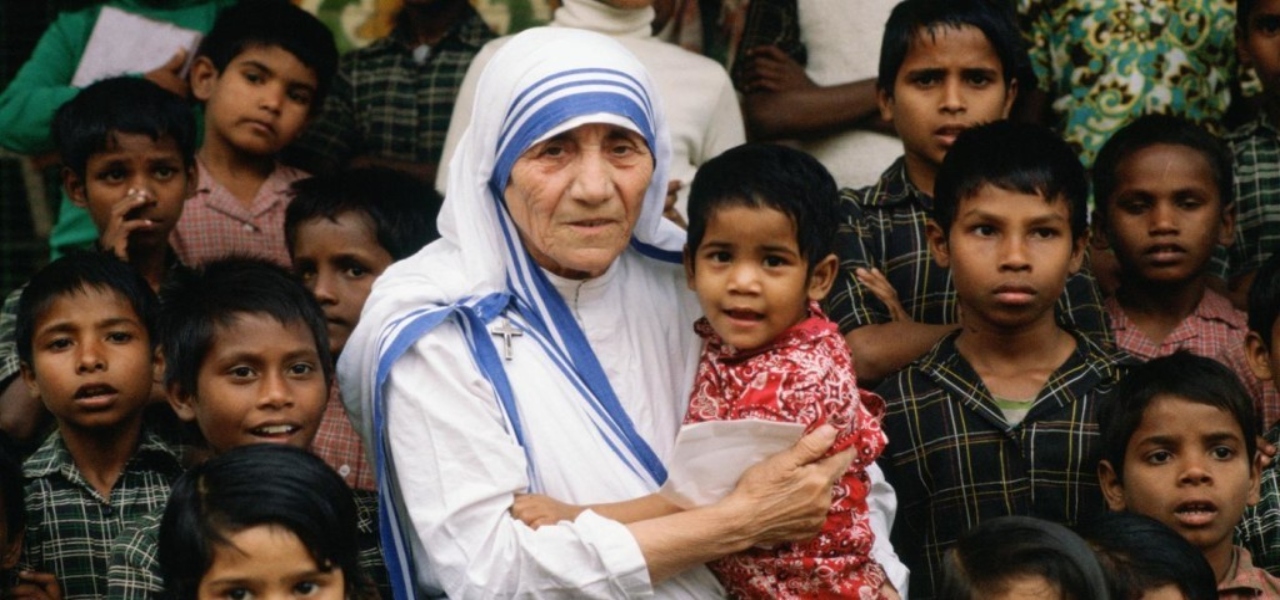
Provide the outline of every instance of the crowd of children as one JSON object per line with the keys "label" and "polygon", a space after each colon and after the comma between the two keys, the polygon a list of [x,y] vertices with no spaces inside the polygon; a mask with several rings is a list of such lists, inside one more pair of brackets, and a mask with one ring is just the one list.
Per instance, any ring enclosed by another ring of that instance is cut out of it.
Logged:
{"label": "crowd of children", "polygon": [[[836,430],[824,460],[851,461],[834,485],[828,517],[814,540],[747,549],[709,564],[730,596],[748,598],[1280,598],[1280,392],[1280,233],[1280,132],[1280,0],[1236,0],[1238,55],[1263,84],[1257,117],[1223,139],[1184,116],[1129,114],[1113,125],[1091,118],[1104,100],[1078,96],[1082,82],[1018,80],[1069,73],[1053,45],[1088,47],[1078,39],[1045,41],[1051,30],[1083,27],[1090,12],[1019,2],[1024,32],[1007,7],[985,0],[903,0],[885,23],[875,90],[879,113],[901,140],[902,156],[866,188],[841,187],[816,158],[780,144],[745,144],[703,162],[688,191],[685,273],[707,316],[693,324],[704,343],[684,423],[758,419]],[[199,2],[156,16],[208,30],[176,83],[172,64],[143,77],[119,76],[67,91],[70,73],[23,70],[0,101],[0,143],[31,153],[57,147],[65,199],[92,222],[95,249],[66,251],[4,300],[0,328],[0,596],[22,598],[391,597],[373,462],[342,404],[334,369],[379,274],[439,237],[435,218],[444,201],[425,179],[437,172],[442,130],[422,148],[379,143],[413,115],[377,114],[373,130],[349,124],[364,107],[326,98],[339,63],[332,35],[317,19],[288,1]],[[622,503],[576,506],[539,494],[516,494],[509,514],[532,531],[592,512],[628,524],[683,510],[658,493]],[[490,37],[464,3],[449,2],[447,31],[413,22],[434,39],[476,45]],[[867,504],[880,469],[896,494],[898,514],[891,531],[877,531]],[[1194,63],[1217,73],[1236,66],[1210,63],[1223,53],[1218,9],[1185,10],[1217,37]],[[1038,121],[1052,92],[1063,130],[1008,119],[1026,92]],[[1222,81],[1190,85],[1190,117],[1219,110]],[[279,160],[301,135],[297,152],[325,170],[313,176]],[[1090,252],[1115,259],[1105,287],[1091,273]],[[394,69],[413,71],[431,58],[431,47],[394,60]],[[82,50],[50,47],[38,59],[74,65]],[[377,95],[378,86],[347,71],[339,84]],[[452,73],[476,48],[449,46]],[[450,107],[452,96],[403,102]],[[322,106],[325,128],[303,135]],[[415,20],[435,14],[409,2]]]}

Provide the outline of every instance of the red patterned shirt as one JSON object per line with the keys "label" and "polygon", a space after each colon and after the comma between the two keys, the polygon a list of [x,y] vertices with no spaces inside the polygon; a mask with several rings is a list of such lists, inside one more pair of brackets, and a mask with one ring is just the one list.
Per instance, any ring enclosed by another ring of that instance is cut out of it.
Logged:
{"label": "red patterned shirt", "polygon": [[195,267],[232,254],[258,256],[287,267],[291,264],[284,233],[285,210],[292,197],[289,188],[294,181],[308,177],[308,173],[279,164],[260,187],[251,205],[246,206],[227,189],[213,178],[204,165],[197,160],[198,180],[195,195],[185,201],[183,212],[170,237],[170,243],[182,264]]}
{"label": "red patterned shirt", "polygon": [[1259,380],[1248,365],[1244,345],[1248,330],[1247,317],[1244,312],[1235,309],[1227,298],[1206,288],[1203,298],[1194,311],[1158,344],[1145,335],[1129,318],[1113,296],[1104,301],[1104,310],[1108,316],[1115,338],[1117,347],[1144,361],[1171,354],[1178,350],[1186,350],[1194,354],[1217,360],[1235,371],[1254,399],[1260,430],[1264,432],[1280,419],[1280,396],[1272,383]]}
{"label": "red patterned shirt", "polygon": [[880,455],[887,441],[880,427],[885,404],[876,394],[858,390],[849,351],[835,324],[828,320],[814,304],[809,318],[787,330],[763,348],[741,353],[723,342],[704,318],[694,328],[706,340],[685,422],[748,419],[803,423],[809,432],[826,421],[842,430],[829,453],[855,448],[855,458],[844,476],[833,487],[833,504],[821,531],[812,541],[749,549],[708,564],[733,598],[808,598],[819,597],[878,598],[886,573],[870,556],[874,538],[868,519],[869,480],[865,469]]}
{"label": "red patterned shirt", "polygon": [[352,425],[341,401],[340,387],[333,384],[326,408],[311,447],[313,452],[342,476],[349,486],[357,490],[376,491],[373,466],[366,458],[361,439]]}

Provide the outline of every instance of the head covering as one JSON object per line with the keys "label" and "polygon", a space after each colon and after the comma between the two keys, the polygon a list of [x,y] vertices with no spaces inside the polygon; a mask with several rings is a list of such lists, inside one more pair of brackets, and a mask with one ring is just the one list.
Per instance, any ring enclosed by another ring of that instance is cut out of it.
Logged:
{"label": "head covering", "polygon": [[[678,264],[685,233],[662,217],[672,147],[653,83],[640,62],[617,42],[600,34],[575,29],[530,29],[512,38],[494,56],[479,79],[472,119],[451,162],[449,184],[438,222],[442,238],[411,257],[390,267],[377,281],[339,363],[344,403],[379,465],[380,501],[393,502],[394,495],[385,446],[381,443],[382,413],[381,385],[394,362],[412,344],[444,320],[456,318],[470,340],[476,363],[495,389],[514,437],[524,448],[519,417],[503,367],[494,350],[486,324],[505,310],[519,315],[530,336],[561,366],[562,375],[571,379],[593,410],[596,429],[610,440],[628,466],[661,484],[666,471],[632,426],[566,303],[525,249],[502,197],[515,161],[530,146],[567,127],[599,122],[619,124],[642,134],[656,163],[629,246],[622,252],[635,252],[654,260]],[[383,549],[389,548],[388,565],[398,592],[412,589],[399,507],[383,504]]]}

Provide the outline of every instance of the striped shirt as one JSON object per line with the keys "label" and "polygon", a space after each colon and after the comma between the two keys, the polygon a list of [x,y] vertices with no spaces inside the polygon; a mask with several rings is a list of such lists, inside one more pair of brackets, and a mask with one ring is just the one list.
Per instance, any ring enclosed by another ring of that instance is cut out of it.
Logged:
{"label": "striped shirt", "polygon": [[24,464],[27,523],[22,560],[34,570],[56,574],[66,600],[106,598],[108,565],[112,542],[121,532],[143,516],[163,508],[169,496],[171,483],[181,472],[179,456],[157,435],[144,427],[137,449],[114,485],[109,498],[105,498],[88,483],[76,466],[60,435],[54,433]]}
{"label": "striped shirt", "polygon": [[[844,334],[863,325],[889,323],[890,317],[887,307],[858,281],[854,273],[857,268],[875,268],[883,273],[895,290],[903,307],[915,322],[930,324],[958,323],[958,305],[950,270],[937,265],[930,254],[924,229],[934,202],[908,180],[904,159],[900,159],[884,172],[877,184],[857,190],[843,189],[841,206],[843,219],[838,232],[836,251],[840,261],[840,274],[823,308]],[[1102,309],[1102,297],[1091,274],[1081,271],[1068,277],[1065,289],[1057,305],[1058,322],[1066,329],[1080,331],[1109,346],[1111,338]]]}
{"label": "striped shirt", "polygon": [[925,355],[876,389],[888,405],[883,427],[890,441],[881,462],[887,478],[897,491],[900,509],[892,536],[893,546],[910,569],[912,598],[930,598],[941,579],[944,554],[963,532],[986,519],[1007,515],[1026,515],[1072,525],[1106,510],[1096,474],[1100,451],[1095,413],[1131,359],[1105,350],[1088,337],[1076,334],[1077,349],[1049,378],[1020,424],[1010,425],[973,367],[956,350],[957,331],[945,337]]}
{"label": "striped shirt", "polygon": [[366,457],[362,441],[352,424],[342,403],[340,387],[334,384],[331,388],[328,401],[310,450],[332,467],[352,488],[371,492],[375,490],[374,464]]}

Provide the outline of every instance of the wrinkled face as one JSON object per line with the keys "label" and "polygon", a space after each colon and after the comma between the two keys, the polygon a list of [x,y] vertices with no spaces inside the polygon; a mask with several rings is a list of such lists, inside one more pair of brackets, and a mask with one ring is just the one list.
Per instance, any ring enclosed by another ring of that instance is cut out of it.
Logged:
{"label": "wrinkled face", "polygon": [[1241,427],[1227,410],[1173,396],[1161,396],[1152,401],[1144,412],[1141,423],[1131,436],[1124,455],[1123,481],[1119,480],[1104,460],[1099,472],[1104,492],[1111,510],[1125,510],[1155,518],[1173,529],[1206,554],[1230,547],[1234,530],[1246,506],[1257,502],[1259,471],[1248,451]]}
{"label": "wrinkled face", "polygon": [[317,88],[317,79],[314,71],[290,52],[278,46],[250,46],[232,59],[220,73],[207,58],[200,57],[193,63],[191,77],[193,95],[205,103],[206,135],[205,144],[213,144],[255,156],[271,156],[293,141],[301,132],[307,123]]}
{"label": "wrinkled face", "polygon": [[625,249],[640,214],[647,188],[654,171],[654,160],[643,136],[626,128],[607,124],[586,124],[562,133],[530,147],[514,162],[505,194],[506,206],[525,246],[537,264],[555,274],[572,279],[585,279],[601,275]]}
{"label": "wrinkled face", "polygon": [[303,598],[314,600],[342,600],[346,595],[344,574],[339,568],[321,569],[297,535],[285,528],[273,525],[258,525],[227,535],[227,543],[213,545],[213,560],[200,582],[197,597],[201,600],[250,598],[268,600]]}
{"label": "wrinkled face", "polygon": [[312,219],[298,224],[293,251],[294,270],[316,297],[325,314],[331,352],[335,357],[339,354],[356,325],[375,279],[394,261],[377,239],[374,223],[368,216],[355,212],[346,212],[331,220],[327,218]]}
{"label": "wrinkled face", "polygon": [[1125,273],[1149,283],[1178,284],[1206,275],[1206,267],[1217,245],[1231,243],[1235,212],[1229,205],[1224,209],[1211,167],[1202,153],[1184,146],[1161,144],[1141,149],[1122,160],[1116,168],[1117,185],[1107,204],[1102,226]]}
{"label": "wrinkled face", "polygon": [[1019,330],[1054,316],[1054,307],[1065,286],[1066,278],[1080,268],[1085,240],[1073,240],[1067,200],[1060,198],[1047,202],[1041,196],[1024,194],[986,185],[972,196],[960,199],[948,237],[944,237],[934,221],[929,224],[930,249],[939,265],[950,268],[966,328],[981,327],[997,330]]}
{"label": "wrinkled face", "polygon": [[124,226],[133,228],[128,235],[130,246],[156,247],[168,243],[168,237],[180,216],[185,199],[191,195],[195,180],[195,167],[186,165],[177,143],[171,136],[163,136],[155,140],[145,134],[115,132],[110,135],[109,147],[88,157],[83,180],[69,170],[64,171],[64,187],[74,203],[87,209],[100,235]]}
{"label": "wrinkled face", "polygon": [[148,331],[126,298],[111,290],[89,288],[57,297],[37,318],[32,339],[32,365],[23,365],[22,374],[30,392],[41,399],[62,426],[88,430],[115,427],[138,415],[150,399],[155,362]]}
{"label": "wrinkled face", "polygon": [[265,314],[240,314],[231,324],[215,328],[212,344],[197,372],[196,392],[192,394],[171,385],[171,403],[181,419],[196,422],[210,447],[218,453],[237,447],[257,443],[279,443],[306,449],[313,440],[327,403],[328,390],[315,340],[310,331],[302,322],[284,324]]}
{"label": "wrinkled face", "polygon": [[1016,88],[1005,84],[1003,66],[994,48],[980,29],[971,26],[953,27],[939,26],[932,35],[926,30],[919,31],[913,40],[895,79],[892,94],[882,89],[878,94],[882,118],[892,121],[903,142],[907,164],[914,177],[927,173],[930,189],[933,176],[958,134],[966,128],[1006,118],[1016,95]]}
{"label": "wrinkled face", "polygon": [[773,208],[738,206],[728,206],[714,211],[708,219],[704,236],[699,246],[686,257],[686,272],[690,289],[696,292],[705,315],[717,334],[728,344],[740,350],[751,350],[764,346],[806,317],[808,301],[822,299],[831,285],[835,269],[834,256],[815,269],[813,277],[809,277],[808,262],[798,247],[795,226],[787,215]]}

